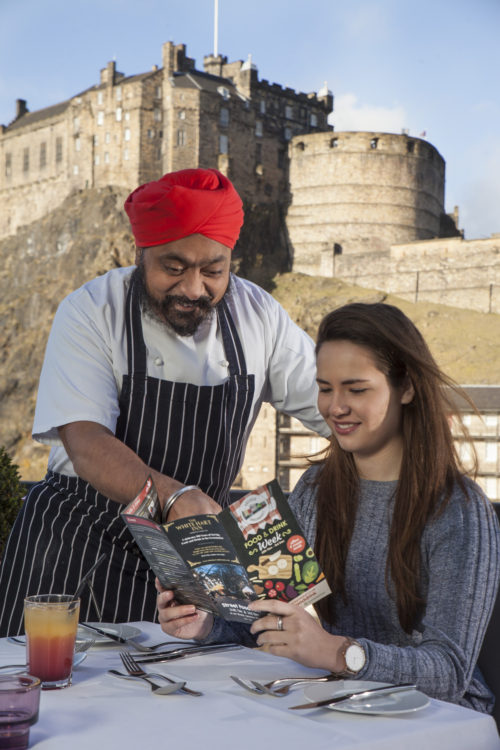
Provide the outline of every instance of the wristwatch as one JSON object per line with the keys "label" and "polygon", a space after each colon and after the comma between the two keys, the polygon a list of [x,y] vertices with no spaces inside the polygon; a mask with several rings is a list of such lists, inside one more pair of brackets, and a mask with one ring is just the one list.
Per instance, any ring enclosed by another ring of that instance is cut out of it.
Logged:
{"label": "wristwatch", "polygon": [[340,652],[344,659],[346,665],[345,669],[338,673],[341,676],[349,676],[356,675],[364,666],[366,662],[366,655],[362,646],[356,641],[348,637],[346,637],[344,645]]}

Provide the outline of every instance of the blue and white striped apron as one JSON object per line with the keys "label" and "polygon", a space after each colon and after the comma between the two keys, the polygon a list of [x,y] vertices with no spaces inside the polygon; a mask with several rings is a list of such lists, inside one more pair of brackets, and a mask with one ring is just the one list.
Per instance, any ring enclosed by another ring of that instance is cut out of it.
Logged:
{"label": "blue and white striped apron", "polygon": [[[23,598],[38,593],[73,593],[79,580],[104,551],[109,557],[94,574],[92,586],[105,622],[154,620],[156,615],[156,594],[153,575],[120,516],[123,505],[105,497],[84,480],[49,471],[43,481],[32,488],[15,523],[5,550],[0,573],[0,637],[23,632]],[[254,374],[247,374],[244,355],[236,328],[224,299],[216,307],[229,373],[227,380],[218,386],[204,386],[160,380],[147,375],[147,359],[139,304],[132,283],[127,296],[126,318],[128,373],[123,379],[116,436],[137,453],[148,466],[186,484],[196,484],[222,505],[227,504],[231,485],[237,473],[254,392]],[[82,595],[80,619],[90,621],[99,619],[88,589]]]}

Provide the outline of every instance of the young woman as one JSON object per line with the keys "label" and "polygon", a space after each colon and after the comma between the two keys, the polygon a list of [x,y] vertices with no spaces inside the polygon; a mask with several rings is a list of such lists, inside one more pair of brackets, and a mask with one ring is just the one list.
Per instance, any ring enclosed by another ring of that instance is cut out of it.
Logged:
{"label": "young woman", "polygon": [[484,711],[492,711],[493,697],[475,665],[496,594],[500,572],[500,534],[495,513],[478,486],[466,476],[456,452],[450,426],[454,385],[439,369],[419,331],[400,310],[387,304],[349,304],[328,314],[321,323],[316,346],[319,410],[333,433],[325,459],[313,465],[301,478],[289,501],[329,581],[333,594],[316,604],[321,624],[299,607],[279,601],[259,600],[250,606],[264,615],[251,626],[250,636],[241,627],[216,620],[190,606],[177,606],[171,592],[161,592],[157,598],[163,630],[179,638],[238,639],[248,644],[251,636],[273,653],[349,677],[394,683],[412,681],[428,695]]}

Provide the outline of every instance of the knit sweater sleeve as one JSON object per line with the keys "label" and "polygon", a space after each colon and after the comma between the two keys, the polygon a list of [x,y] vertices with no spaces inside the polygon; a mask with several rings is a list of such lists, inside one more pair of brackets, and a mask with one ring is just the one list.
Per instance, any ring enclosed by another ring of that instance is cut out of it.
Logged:
{"label": "knit sweater sleeve", "polygon": [[470,692],[466,705],[474,704],[474,689],[472,675],[493,606],[500,576],[499,528],[495,513],[476,485],[471,482],[468,501],[457,488],[443,513],[427,526],[423,538],[423,565],[427,586],[427,601],[424,615],[412,635],[412,645],[401,646],[374,642],[367,630],[365,638],[359,638],[366,651],[368,661],[358,677],[396,683],[414,681],[421,690],[434,697],[453,702],[461,702],[465,693]]}

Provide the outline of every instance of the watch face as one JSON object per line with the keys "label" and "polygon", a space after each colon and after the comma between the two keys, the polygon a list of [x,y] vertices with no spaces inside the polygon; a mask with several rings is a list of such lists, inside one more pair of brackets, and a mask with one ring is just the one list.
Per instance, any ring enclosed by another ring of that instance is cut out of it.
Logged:
{"label": "watch face", "polygon": [[353,672],[357,672],[361,670],[365,663],[366,659],[364,651],[361,646],[356,644],[351,644],[346,650],[345,654],[345,658],[347,669]]}

